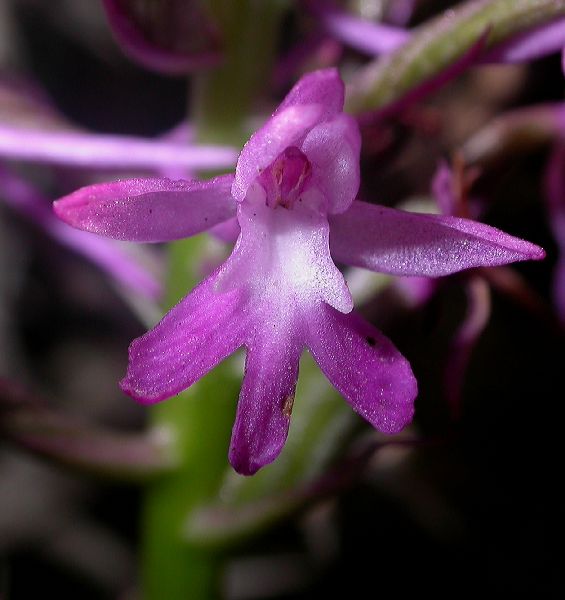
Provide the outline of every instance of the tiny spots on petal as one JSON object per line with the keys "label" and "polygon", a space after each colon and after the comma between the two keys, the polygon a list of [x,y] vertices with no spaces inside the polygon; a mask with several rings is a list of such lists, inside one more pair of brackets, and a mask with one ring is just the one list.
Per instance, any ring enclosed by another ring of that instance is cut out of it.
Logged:
{"label": "tiny spots on petal", "polygon": [[289,395],[284,398],[282,409],[282,413],[285,417],[290,418],[292,413],[294,401],[294,395]]}

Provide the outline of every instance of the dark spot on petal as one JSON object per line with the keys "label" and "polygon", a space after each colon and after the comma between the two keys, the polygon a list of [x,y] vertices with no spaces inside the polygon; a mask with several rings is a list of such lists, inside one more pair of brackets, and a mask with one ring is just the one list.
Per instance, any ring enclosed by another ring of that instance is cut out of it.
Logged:
{"label": "dark spot on petal", "polygon": [[282,410],[282,414],[287,417],[290,418],[290,417],[292,413],[294,401],[294,394],[293,396],[292,394],[285,397],[283,403]]}
{"label": "dark spot on petal", "polygon": [[376,345],[376,340],[374,337],[370,336],[366,336],[365,339],[368,344],[372,347],[375,347]]}
{"label": "dark spot on petal", "polygon": [[205,217],[204,220],[206,222],[208,222],[208,217]]}
{"label": "dark spot on petal", "polygon": [[150,215],[151,213],[152,215],[153,211],[150,207],[149,212]]}

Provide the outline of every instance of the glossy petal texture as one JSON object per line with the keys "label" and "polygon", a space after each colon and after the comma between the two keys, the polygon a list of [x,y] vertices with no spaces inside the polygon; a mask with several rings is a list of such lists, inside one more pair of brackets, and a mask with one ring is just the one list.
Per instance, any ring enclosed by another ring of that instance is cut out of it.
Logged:
{"label": "glossy petal texture", "polygon": [[54,210],[61,219],[74,227],[116,239],[143,242],[158,242],[178,239],[196,234],[234,217],[236,207],[230,193],[233,175],[224,175],[207,182],[160,179],[132,179],[84,187],[54,203]]}
{"label": "glossy petal texture", "polygon": [[261,327],[248,343],[245,371],[230,448],[229,459],[236,471],[245,475],[251,475],[261,467],[271,462],[277,457],[286,441],[294,399],[300,357],[303,347],[295,323],[288,321],[288,311],[273,306],[264,308],[271,313],[266,317],[265,322],[273,323],[273,327]]}
{"label": "glossy petal texture", "polygon": [[330,239],[332,254],[338,261],[376,271],[398,275],[417,275],[431,277],[443,276],[472,267],[500,265],[523,260],[540,260],[546,255],[543,249],[536,245],[514,237],[492,227],[474,221],[447,216],[432,215],[412,213],[356,201],[345,214],[333,216],[330,221],[331,231]]}
{"label": "glossy petal texture", "polygon": [[355,313],[344,315],[325,305],[321,305],[312,310],[307,321],[309,330],[307,347],[326,376],[357,412],[379,430],[388,433],[398,433],[413,417],[413,401],[417,393],[417,385],[409,364],[388,339],[372,326]]}
{"label": "glossy petal texture", "polygon": [[243,201],[250,186],[265,168],[290,145],[300,148],[306,134],[315,126],[330,120],[342,112],[344,96],[344,87],[336,69],[327,69],[308,74],[297,83],[263,127],[253,134],[242,150],[237,164],[234,184],[232,190],[234,198],[239,202]]}
{"label": "glossy petal texture", "polygon": [[129,349],[129,362],[127,374],[120,384],[123,391],[140,402],[149,404],[162,400],[178,393],[191,385],[243,344],[248,321],[246,314],[245,294],[240,289],[217,294],[214,289],[214,273],[169,312],[156,327],[143,336],[133,341]]}

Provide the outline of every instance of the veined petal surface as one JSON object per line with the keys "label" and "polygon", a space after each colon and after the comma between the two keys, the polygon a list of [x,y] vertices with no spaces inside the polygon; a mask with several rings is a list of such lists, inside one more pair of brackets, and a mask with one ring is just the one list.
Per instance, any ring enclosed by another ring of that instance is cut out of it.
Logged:
{"label": "veined petal surface", "polygon": [[311,312],[307,321],[308,327],[307,347],[325,375],[350,404],[352,408],[379,430],[386,433],[398,433],[411,419],[414,411],[413,402],[417,392],[417,384],[408,362],[385,336],[355,313],[344,315],[326,305],[321,305]]}
{"label": "veined petal surface", "polygon": [[273,461],[280,453],[287,437],[298,375],[299,361],[303,348],[300,327],[289,315],[284,306],[281,311],[276,301],[261,308],[271,313],[265,321],[273,323],[273,327],[260,327],[247,344],[247,353],[244,379],[239,399],[236,420],[233,428],[229,456],[230,462],[237,472],[249,476],[263,466]]}
{"label": "veined petal surface", "polygon": [[241,290],[233,290],[217,294],[214,284],[215,273],[196,288],[166,315],[155,328],[131,343],[129,351],[129,361],[127,373],[120,386],[124,392],[142,403],[154,403],[174,395],[190,386],[225,358],[243,345],[248,323],[245,296]]}
{"label": "veined petal surface", "polygon": [[61,219],[74,227],[116,239],[143,242],[160,242],[178,239],[199,233],[235,216],[236,207],[230,193],[233,175],[224,175],[209,181],[175,181],[163,178],[125,180],[94,185],[82,188],[54,203],[54,210]]}
{"label": "veined petal surface", "polygon": [[330,218],[330,247],[335,259],[346,264],[395,275],[410,275],[434,277],[446,275],[473,267],[502,265],[517,261],[542,259],[545,255],[544,250],[536,245],[507,234],[493,227],[470,220],[447,216],[412,213],[376,205],[355,201],[347,212]]}

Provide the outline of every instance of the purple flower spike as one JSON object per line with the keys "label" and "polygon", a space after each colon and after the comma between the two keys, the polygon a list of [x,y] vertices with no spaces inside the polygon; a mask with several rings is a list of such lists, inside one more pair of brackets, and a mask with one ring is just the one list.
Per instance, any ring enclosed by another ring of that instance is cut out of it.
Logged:
{"label": "purple flower spike", "polygon": [[230,462],[239,473],[250,475],[276,458],[285,443],[293,405],[300,357],[304,349],[309,350],[329,380],[361,416],[386,434],[400,431],[412,418],[417,386],[409,364],[388,339],[354,312],[350,292],[331,255],[343,262],[395,274],[437,276],[476,266],[487,266],[543,256],[543,249],[487,226],[460,218],[412,214],[355,201],[359,185],[360,136],[356,122],[343,113],[344,87],[335,69],[313,72],[300,80],[265,125],[252,136],[240,154],[230,191],[231,175],[203,183],[149,179],[118,182],[85,188],[58,202],[55,210],[69,223],[121,239],[148,240],[174,239],[209,228],[226,234],[235,232],[234,213],[240,233],[230,258],[165,316],[154,329],[131,344],[128,371],[120,386],[127,394],[145,404],[160,401],[185,389],[239,347],[247,349],[246,365],[229,454]]}

